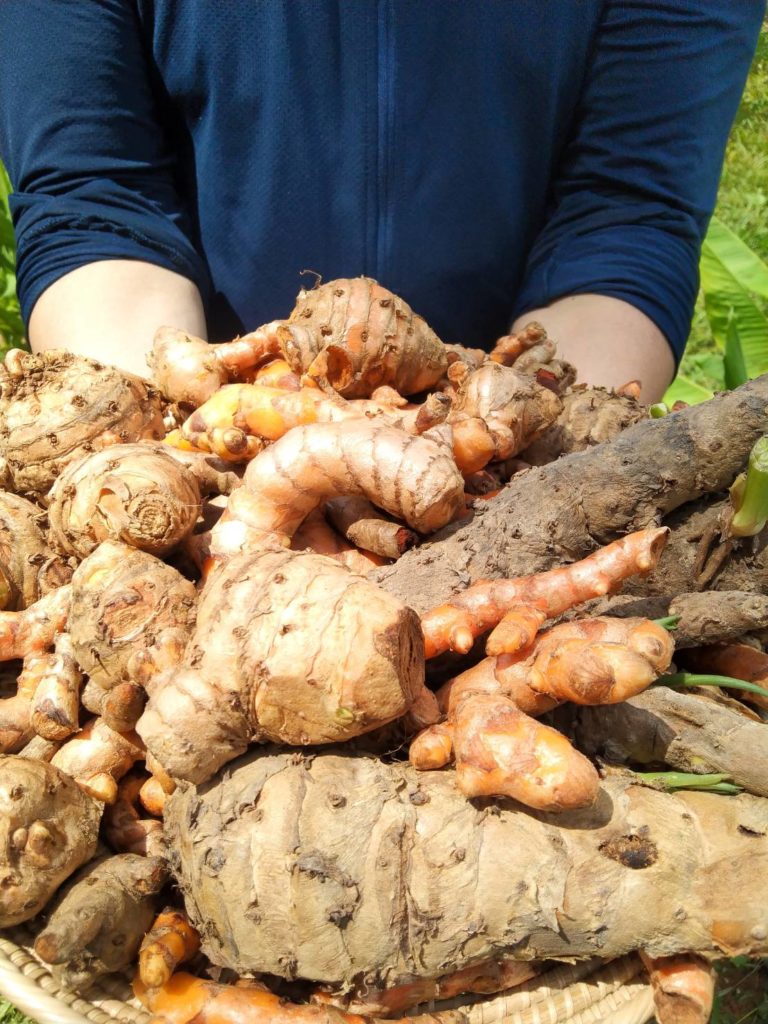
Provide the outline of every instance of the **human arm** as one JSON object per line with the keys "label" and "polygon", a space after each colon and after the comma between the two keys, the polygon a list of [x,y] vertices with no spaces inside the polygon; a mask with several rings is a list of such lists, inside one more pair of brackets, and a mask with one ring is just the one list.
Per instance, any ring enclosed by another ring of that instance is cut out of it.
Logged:
{"label": "human arm", "polygon": [[184,276],[160,266],[142,261],[115,259],[99,261],[80,266],[54,281],[41,295],[34,305],[29,322],[29,340],[33,351],[40,352],[52,348],[60,348],[96,359],[142,376],[148,376],[146,356],[151,351],[154,332],[161,325],[173,325],[198,337],[206,337],[205,319],[201,297],[196,285]]}
{"label": "human arm", "polygon": [[168,321],[199,335],[205,333],[200,294],[207,284],[205,265],[194,247],[192,226],[177,185],[178,176],[174,156],[160,126],[136,5],[125,0],[62,0],[53,5],[40,0],[5,0],[0,6],[0,149],[15,189],[11,199],[17,237],[18,289],[33,348],[68,347],[146,374],[145,355],[156,327]]}
{"label": "human arm", "polygon": [[636,377],[645,378],[646,397],[657,398],[667,382],[671,364],[658,341],[665,338],[676,362],[682,357],[697,289],[700,245],[714,205],[726,138],[739,100],[765,7],[761,0],[726,6],[711,0],[683,0],[673,5],[641,0],[607,2],[572,128],[553,182],[550,212],[529,256],[526,279],[517,301],[517,324],[536,317],[550,329],[564,354],[575,362],[583,379],[614,384]]}
{"label": "human arm", "polygon": [[532,310],[516,320],[512,330],[518,330],[533,319],[541,322],[549,335],[557,341],[558,355],[577,367],[579,382],[610,387],[617,387],[634,379],[642,382],[641,400],[648,403],[659,401],[672,379],[675,369],[675,361],[670,346],[661,330],[641,309],[619,298],[597,294],[576,294],[556,300],[546,307]]}

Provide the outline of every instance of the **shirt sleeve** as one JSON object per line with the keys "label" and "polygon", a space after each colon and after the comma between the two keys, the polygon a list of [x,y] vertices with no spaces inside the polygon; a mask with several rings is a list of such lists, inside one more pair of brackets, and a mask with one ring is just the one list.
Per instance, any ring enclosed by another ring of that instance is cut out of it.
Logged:
{"label": "shirt sleeve", "polygon": [[765,0],[609,0],[605,7],[569,141],[563,151],[552,192],[549,216],[529,255],[525,279],[516,302],[517,315],[575,293],[598,293],[623,299],[646,313],[666,336],[678,363],[686,345],[698,284],[698,262],[702,240],[714,207],[727,137],[739,103],[765,11]]}
{"label": "shirt sleeve", "polygon": [[191,240],[190,224],[174,187],[174,161],[157,120],[135,2],[123,0],[1,0],[0,5],[0,154],[7,167],[14,189],[10,200],[17,240],[17,283],[23,315],[27,321],[38,296],[58,278],[78,267],[101,259],[122,258],[144,260],[177,272],[194,281],[205,296],[207,281],[205,267]]}

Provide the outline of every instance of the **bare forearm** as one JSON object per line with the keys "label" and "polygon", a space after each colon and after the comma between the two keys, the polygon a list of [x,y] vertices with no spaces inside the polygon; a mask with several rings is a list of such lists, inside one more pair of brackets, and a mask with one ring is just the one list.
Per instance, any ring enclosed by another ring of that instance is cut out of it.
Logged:
{"label": "bare forearm", "polygon": [[204,338],[206,334],[205,320],[201,298],[197,288],[192,282],[178,274],[152,264],[131,260],[106,260],[83,266],[60,278],[43,293],[35,305],[30,318],[29,337],[33,352],[61,348],[97,359],[143,376],[148,374],[146,355],[151,349],[153,336],[159,326],[167,324]]}
{"label": "bare forearm", "polygon": [[559,355],[577,367],[579,381],[606,386],[618,386],[634,379],[642,381],[642,400],[649,402],[659,401],[671,380],[674,372],[674,362],[670,347],[660,329],[639,309],[621,300],[608,296],[585,294],[565,297],[544,308],[533,310],[518,318],[513,329],[518,329],[532,320],[539,320],[557,343]]}

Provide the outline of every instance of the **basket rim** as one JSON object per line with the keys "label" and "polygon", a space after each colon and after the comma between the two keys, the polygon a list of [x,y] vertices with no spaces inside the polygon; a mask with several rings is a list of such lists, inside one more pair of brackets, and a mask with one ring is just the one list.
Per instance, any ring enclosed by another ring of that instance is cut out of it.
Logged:
{"label": "basket rim", "polygon": [[[490,996],[461,998],[450,1003],[430,1004],[423,1014],[411,1010],[411,1020],[432,1024],[607,1024],[644,1024],[653,1017],[651,989],[637,954],[629,954],[609,962],[595,961],[558,964],[515,988]],[[34,929],[29,924],[0,931],[0,996],[40,1024],[150,1024],[151,1016],[134,997],[124,998],[130,991],[130,979],[127,973],[103,977],[83,996],[63,987],[33,951]],[[381,1024],[397,1024],[395,1018]]]}

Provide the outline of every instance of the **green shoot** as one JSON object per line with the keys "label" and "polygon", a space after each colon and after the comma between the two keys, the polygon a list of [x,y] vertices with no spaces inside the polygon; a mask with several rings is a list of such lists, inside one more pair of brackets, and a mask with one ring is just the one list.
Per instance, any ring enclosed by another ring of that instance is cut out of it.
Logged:
{"label": "green shoot", "polygon": [[664,402],[660,402],[651,405],[648,410],[651,418],[662,418],[670,413],[670,407]]}
{"label": "green shoot", "polygon": [[750,537],[759,534],[764,528],[768,519],[768,436],[764,436],[756,442],[750,454],[747,471],[736,478],[730,490],[730,497],[734,512],[730,527],[731,535],[738,537]]}
{"label": "green shoot", "polygon": [[706,674],[698,674],[686,672],[680,672],[673,674],[658,676],[656,684],[668,686],[673,688],[680,687],[693,687],[710,685],[725,688],[731,688],[753,693],[768,698],[768,690],[753,683],[725,676]]}
{"label": "green shoot", "polygon": [[734,784],[729,776],[723,773],[697,774],[670,771],[664,772],[633,773],[641,782],[649,783],[669,791],[684,789],[692,789],[727,795],[731,795],[742,792],[742,787]]}
{"label": "green shoot", "polygon": [[671,632],[675,630],[679,623],[681,616],[677,615],[672,615],[653,620],[654,623]]}

